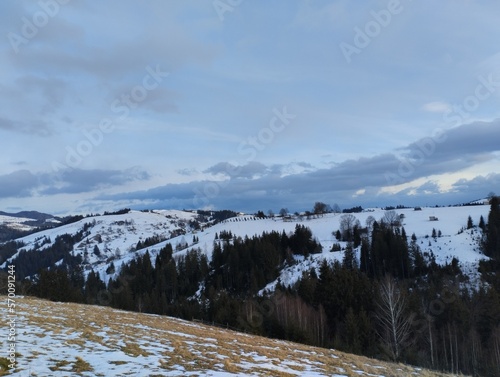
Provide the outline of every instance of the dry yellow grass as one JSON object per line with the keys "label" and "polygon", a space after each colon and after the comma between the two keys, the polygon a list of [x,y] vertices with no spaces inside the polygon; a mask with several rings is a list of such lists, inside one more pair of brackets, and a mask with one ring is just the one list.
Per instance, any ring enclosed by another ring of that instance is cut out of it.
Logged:
{"label": "dry yellow grass", "polygon": [[[279,341],[166,317],[120,311],[108,308],[67,303],[56,303],[27,297],[17,300],[32,310],[25,310],[26,322],[40,329],[39,334],[67,334],[69,338],[63,346],[79,350],[92,345],[92,349],[101,348],[105,359],[107,350],[114,352],[107,362],[110,366],[128,366],[131,358],[152,356],[156,358],[156,375],[161,375],[161,370],[170,372],[179,370],[179,376],[188,373],[203,375],[203,371],[214,370],[237,374],[252,374],[262,376],[280,376],[285,377],[301,375],[306,376],[309,370],[326,375],[339,374],[347,376],[379,375],[405,377],[444,377],[448,375],[399,364],[393,364],[337,351],[283,341]],[[93,370],[100,372],[92,364],[92,359],[84,357],[65,365],[61,359],[54,360],[52,366],[56,370],[71,370],[77,374]],[[33,352],[19,358],[19,363],[39,355]],[[124,355],[122,360],[116,352],[120,352]],[[0,317],[0,326],[5,325]]]}
{"label": "dry yellow grass", "polygon": [[50,360],[56,363],[55,364],[48,368],[52,371],[59,371],[61,370],[70,364],[71,364],[71,362],[64,360],[58,361],[54,360]]}
{"label": "dry yellow grass", "polygon": [[72,369],[73,372],[79,373],[89,371],[93,371],[93,369],[90,364],[81,358],[79,357],[77,357]]}
{"label": "dry yellow grass", "polygon": [[142,349],[139,345],[135,343],[127,342],[125,346],[121,347],[121,350],[126,354],[134,357],[143,356],[149,356],[149,353]]}
{"label": "dry yellow grass", "polygon": [[3,357],[0,357],[0,376],[4,376],[8,374],[9,365],[10,363],[8,359]]}

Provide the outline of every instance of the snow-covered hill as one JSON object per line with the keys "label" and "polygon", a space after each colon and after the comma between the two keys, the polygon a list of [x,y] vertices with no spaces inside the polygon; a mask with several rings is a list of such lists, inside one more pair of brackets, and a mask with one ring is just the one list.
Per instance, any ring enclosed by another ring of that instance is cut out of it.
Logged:
{"label": "snow-covered hill", "polygon": [[[285,284],[291,284],[299,279],[303,271],[312,267],[318,267],[323,260],[342,260],[343,252],[331,252],[332,245],[339,242],[332,233],[339,229],[342,214],[327,214],[308,218],[291,216],[285,219],[280,217],[260,219],[252,215],[241,215],[213,225],[208,222],[201,222],[196,212],[168,210],[143,212],[133,211],[125,214],[90,217],[71,224],[33,234],[19,239],[26,245],[18,250],[36,249],[42,252],[52,244],[58,235],[73,234],[84,231],[82,240],[76,244],[72,251],[73,255],[81,255],[87,264],[85,269],[98,271],[103,281],[107,281],[113,274],[108,275],[106,271],[111,261],[118,267],[148,250],[154,257],[167,243],[171,243],[175,250],[174,255],[181,255],[193,247],[200,248],[210,259],[216,234],[222,231],[230,231],[234,236],[249,237],[271,231],[292,233],[298,223],[307,226],[323,247],[322,253],[312,255],[306,259],[298,257],[298,263],[281,271],[280,281]],[[426,207],[416,210],[412,208],[395,210],[400,217],[406,232],[409,237],[414,233],[417,238],[417,242],[423,252],[435,256],[436,262],[442,264],[449,263],[454,258],[459,259],[461,268],[475,280],[477,276],[478,261],[485,258],[480,249],[481,230],[475,227],[466,231],[468,216],[472,218],[474,226],[478,224],[481,216],[487,220],[489,209],[488,205],[453,207]],[[359,213],[353,213],[363,227],[370,216],[379,221],[386,211],[378,207]],[[137,249],[138,242],[152,241],[162,241],[153,245],[149,242],[146,247]],[[16,260],[16,253],[0,267],[4,267]],[[433,230],[441,236],[432,238]],[[267,288],[272,289],[276,282],[270,284]]]}
{"label": "snow-covered hill", "polygon": [[[0,374],[14,377],[35,376],[167,376],[209,376],[218,377],[241,376],[305,376],[310,377],[333,376],[339,377],[356,376],[412,376],[443,377],[447,375],[401,364],[393,364],[331,350],[244,334],[224,329],[162,316],[120,311],[106,307],[51,302],[27,297],[17,297],[16,301],[15,314],[7,313],[7,304],[0,308],[0,327],[11,328],[11,314],[16,316],[15,370],[1,370],[11,363],[5,356],[0,355]],[[0,338],[0,349],[7,350],[11,346],[6,335]],[[0,301],[5,302],[6,296],[0,296]]]}
{"label": "snow-covered hill", "polygon": [[61,221],[51,215],[34,211],[26,211],[15,213],[9,213],[0,211],[0,226],[3,226],[20,231],[31,231],[41,226],[48,226],[51,224],[57,225]]}
{"label": "snow-covered hill", "polygon": [[[169,211],[132,211],[122,214],[107,215],[88,217],[73,223],[41,231],[18,239],[24,246],[19,248],[19,252],[15,254],[4,262],[3,267],[14,261],[22,250],[36,250],[42,253],[55,243],[56,237],[68,234],[73,236],[82,232],[82,239],[73,246],[72,255],[81,256],[85,263],[87,270],[94,269],[101,270],[109,265],[110,261],[116,260],[120,263],[135,258],[138,243],[157,243],[162,240],[171,239],[183,234],[194,232],[195,224],[199,215],[191,212],[171,210]],[[205,225],[198,222],[198,226]]]}
{"label": "snow-covered hill", "polygon": [[32,222],[33,220],[28,218],[22,217],[17,217],[2,215],[0,215],[0,224],[4,225],[10,228],[23,231],[29,231],[35,228],[34,226],[26,224]]}

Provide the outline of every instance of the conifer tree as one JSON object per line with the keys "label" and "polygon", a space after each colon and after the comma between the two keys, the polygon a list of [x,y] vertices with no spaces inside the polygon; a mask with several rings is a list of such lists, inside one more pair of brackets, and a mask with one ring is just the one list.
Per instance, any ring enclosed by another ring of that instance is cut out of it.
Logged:
{"label": "conifer tree", "polygon": [[359,329],[359,322],[357,317],[352,308],[353,307],[349,307],[346,314],[345,323],[345,335],[347,346],[347,351],[351,353],[360,353],[361,349],[361,343]]}
{"label": "conifer tree", "polygon": [[479,224],[479,228],[483,230],[483,233],[486,229],[486,227],[484,219],[482,215],[481,214]]}
{"label": "conifer tree", "polygon": [[469,214],[467,222],[467,229],[469,229],[473,228],[473,222],[471,217]]}
{"label": "conifer tree", "polygon": [[490,211],[488,217],[487,231],[486,240],[486,250],[485,254],[493,258],[498,259],[500,258],[500,197],[493,197],[490,201]]}
{"label": "conifer tree", "polygon": [[356,256],[351,243],[348,243],[348,244],[344,252],[344,255],[342,263],[343,268],[345,268],[351,270],[357,269],[358,265],[356,258]]}

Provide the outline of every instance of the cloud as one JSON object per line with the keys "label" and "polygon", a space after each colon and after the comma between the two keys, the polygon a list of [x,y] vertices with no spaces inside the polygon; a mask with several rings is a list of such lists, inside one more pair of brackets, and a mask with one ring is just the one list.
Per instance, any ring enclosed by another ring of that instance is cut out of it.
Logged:
{"label": "cloud", "polygon": [[58,174],[51,172],[33,173],[26,169],[16,171],[12,173],[0,176],[0,198],[18,197],[16,198],[36,196],[47,197],[62,194],[75,194],[95,192],[96,190],[113,187],[118,187],[130,182],[137,181],[147,181],[150,177],[149,173],[137,167],[133,167],[125,170],[115,170],[93,169],[89,170],[77,169],[63,171]]}
{"label": "cloud", "polygon": [[199,172],[197,169],[191,168],[184,168],[176,170],[177,173],[184,176],[193,176],[199,174]]}
{"label": "cloud", "polygon": [[486,73],[491,74],[496,78],[500,78],[500,52],[495,53],[478,64],[478,71],[482,73]]}
{"label": "cloud", "polygon": [[378,196],[378,200],[383,201],[390,205],[404,204],[409,205],[424,205],[428,206],[437,205],[462,204],[484,198],[492,191],[494,192],[496,188],[500,187],[500,174],[490,174],[484,176],[480,175],[471,179],[460,179],[452,183],[450,190],[444,191],[441,189],[438,182],[434,180],[430,180],[416,186],[404,189],[394,193],[386,193]]}
{"label": "cloud", "polygon": [[[178,107],[175,102],[180,98],[179,93],[160,87],[153,88],[155,89],[145,91],[146,94],[143,100],[134,102],[134,107],[137,106],[139,110],[148,109],[161,114],[168,113],[178,113]],[[120,87],[115,89],[109,94],[106,102],[110,103],[110,104],[117,100],[125,104],[123,98],[130,97],[133,89],[142,82],[138,79],[137,84],[121,85]]]}
{"label": "cloud", "polygon": [[31,97],[36,97],[43,102],[41,110],[41,114],[45,114],[53,112],[63,105],[64,100],[67,87],[67,83],[60,79],[35,76],[30,74],[19,78],[14,82],[20,98],[26,100]]}
{"label": "cloud", "polygon": [[[381,198],[380,191],[412,187],[395,198],[441,195],[430,186],[418,187],[424,182],[436,182],[447,189],[465,168],[470,179],[477,164],[480,173],[494,172],[498,160],[499,122],[477,123],[444,130],[436,137],[424,138],[449,110],[465,106],[479,84],[478,77],[497,76],[500,56],[494,42],[500,36],[495,15],[500,3],[456,2],[447,0],[436,10],[427,2],[408,2],[397,16],[348,64],[339,48],[340,42],[355,43],[357,29],[364,30],[373,17],[388,6],[382,2],[325,1],[279,2],[270,13],[267,4],[237,7],[221,21],[211,1],[184,0],[180,2],[149,0],[147,7],[132,0],[120,0],[120,7],[114,2],[67,2],[16,54],[6,37],[0,49],[0,146],[7,154],[0,175],[25,168],[38,183],[27,181],[20,194],[34,193],[26,205],[49,198],[59,207],[82,203],[105,203],[89,200],[121,191],[122,203],[184,206],[202,205],[224,207],[274,207],[279,203],[310,207],[309,201],[352,201],[352,195],[365,191],[355,201]],[[83,130],[94,129],[104,117],[112,119],[117,128],[81,164],[85,169],[68,171],[58,177],[38,171],[64,159],[66,146],[73,148],[81,144]],[[0,27],[5,37],[10,32],[22,33],[24,18],[31,21],[43,2],[22,0],[14,2],[0,1]],[[255,158],[242,160],[252,137],[265,135],[273,116],[272,109],[285,106],[298,117],[270,142],[255,150]],[[140,103],[135,102],[120,112],[112,103],[142,84],[149,65],[171,74]],[[499,113],[492,95],[481,102],[469,119],[490,119]],[[146,162],[154,180],[129,171],[127,167]],[[182,185],[160,185],[180,178]],[[461,192],[470,181],[453,188]],[[23,166],[15,165],[16,160],[27,161]]]}
{"label": "cloud", "polygon": [[[481,175],[469,180],[465,179],[461,179],[455,182],[452,186],[452,190],[456,192],[462,192],[475,193],[477,199],[483,198],[487,196],[490,192],[495,192],[498,196],[499,192],[497,191],[500,187],[500,174],[492,174],[494,173],[483,176]],[[491,190],[484,191],[488,186]]]}
{"label": "cloud", "polygon": [[19,133],[41,136],[45,136],[44,137],[52,135],[52,131],[46,122],[41,120],[35,121],[23,121],[11,120],[6,118],[0,117],[0,131],[5,131]]}
{"label": "cloud", "polygon": [[244,165],[237,166],[230,163],[224,162],[219,163],[203,171],[204,173],[208,173],[213,175],[217,175],[221,174],[234,179],[237,178],[254,178],[265,174],[270,171],[263,163],[252,161]]}
{"label": "cloud", "polygon": [[[306,169],[290,174],[283,174],[291,165],[265,165],[256,161],[242,166],[236,166],[227,162],[221,162],[203,171],[220,179],[218,180],[195,181],[181,184],[171,184],[147,190],[104,196],[96,200],[146,200],[153,205],[179,206],[179,208],[198,208],[202,207],[243,209],[288,206],[294,204],[302,208],[315,201],[350,203],[355,195],[356,201],[374,205],[383,201],[397,204],[410,202],[418,204],[418,200],[434,200],[442,202],[445,196],[449,199],[466,201],[468,197],[491,191],[500,177],[494,175],[473,180],[461,180],[453,184],[451,191],[444,193],[435,179],[426,179],[426,177],[458,171],[472,166],[487,159],[497,158],[495,152],[500,151],[500,122],[496,121],[489,123],[473,123],[444,131],[440,136],[439,143],[430,144],[429,138],[420,139],[401,150],[403,158],[395,153],[386,153],[373,156],[347,160],[325,169],[312,169],[310,165],[302,163],[296,164]],[[407,183],[424,179],[425,183],[408,187],[394,193],[381,193],[380,189],[396,184],[387,179],[390,174]],[[412,170],[401,175],[402,167],[410,166]],[[420,160],[416,158],[418,152],[423,156]],[[220,181],[221,174],[225,179]]]}
{"label": "cloud", "polygon": [[130,168],[125,170],[115,170],[93,169],[89,170],[79,169],[75,169],[63,171],[56,176],[52,174],[47,174],[43,175],[42,181],[48,186],[40,191],[41,195],[73,194],[86,193],[105,188],[120,186],[133,181],[145,181],[150,178],[149,173],[138,168]]}
{"label": "cloud", "polygon": [[349,14],[347,10],[348,4],[344,1],[338,1],[334,3],[328,3],[324,5],[317,2],[309,1],[304,1],[299,3],[299,7],[295,16],[294,26],[307,29],[308,30],[321,30],[336,28],[338,24],[344,24],[349,17]]}
{"label": "cloud", "polygon": [[38,178],[33,174],[27,170],[19,170],[8,174],[0,176],[0,198],[13,198],[30,196],[39,184]]}
{"label": "cloud", "polygon": [[454,172],[473,166],[478,163],[486,161],[493,160],[498,158],[496,154],[500,149],[500,120],[496,120],[492,122],[476,122],[449,129],[442,132],[435,138],[426,137],[410,144],[401,150],[406,162],[414,171],[410,178],[430,176],[430,175]]}
{"label": "cloud", "polygon": [[394,156],[384,155],[379,157],[347,161],[333,168],[302,172],[285,176],[281,174],[286,165],[282,165],[278,170],[275,166],[268,167],[260,163],[252,163],[239,167],[226,163],[219,163],[204,171],[215,175],[224,174],[227,179],[220,181],[211,181],[207,180],[178,184],[170,184],[146,190],[120,194],[99,196],[96,200],[145,200],[153,206],[164,205],[168,207],[177,206],[181,208],[229,208],[246,210],[250,208],[272,206],[272,208],[294,204],[300,207],[317,200],[328,202],[345,200],[364,186],[383,186],[386,182],[383,174],[384,170],[396,166],[398,161]]}
{"label": "cloud", "polygon": [[[24,68],[47,72],[56,72],[60,75],[69,75],[84,74],[91,78],[96,78],[100,81],[129,78],[137,72],[143,72],[147,65],[161,62],[164,69],[171,70],[177,69],[189,63],[208,63],[216,53],[215,49],[197,41],[179,19],[179,13],[184,10],[174,4],[162,2],[152,2],[147,7],[155,11],[137,11],[135,2],[123,1],[118,8],[114,3],[98,3],[87,6],[80,6],[76,16],[70,12],[61,11],[32,41],[22,48],[16,58],[16,62]],[[61,32],[68,30],[70,34],[72,46],[66,45],[66,40],[56,39],[58,48],[54,48],[54,30]],[[89,19],[93,20],[94,27],[86,29],[85,24]],[[133,14],[135,22],[123,22]]]}
{"label": "cloud", "polygon": [[451,112],[452,108],[450,104],[443,102],[431,102],[423,105],[422,108],[425,111],[435,113],[444,113]]}
{"label": "cloud", "polygon": [[238,178],[241,179],[254,179],[261,178],[265,176],[283,177],[304,172],[311,172],[317,170],[312,164],[305,162],[298,162],[286,164],[273,164],[268,166],[255,160],[243,165],[236,165],[226,162],[221,162],[203,171],[203,173],[211,174],[215,176],[220,175],[234,179]]}

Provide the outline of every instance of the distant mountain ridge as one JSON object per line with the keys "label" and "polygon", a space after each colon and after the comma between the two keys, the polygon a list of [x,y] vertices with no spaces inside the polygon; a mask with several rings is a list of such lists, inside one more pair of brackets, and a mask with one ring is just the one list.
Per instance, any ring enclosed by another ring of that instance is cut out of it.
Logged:
{"label": "distant mountain ridge", "polygon": [[0,215],[4,216],[22,218],[26,218],[35,220],[40,221],[44,221],[48,219],[49,219],[56,217],[50,214],[43,213],[36,211],[21,211],[16,213],[12,213],[1,211],[0,210]]}
{"label": "distant mountain ridge", "polygon": [[30,233],[50,227],[56,226],[61,223],[61,219],[50,214],[38,212],[39,211],[22,211],[15,213],[11,213],[3,211],[0,211],[0,243],[24,236]]}

